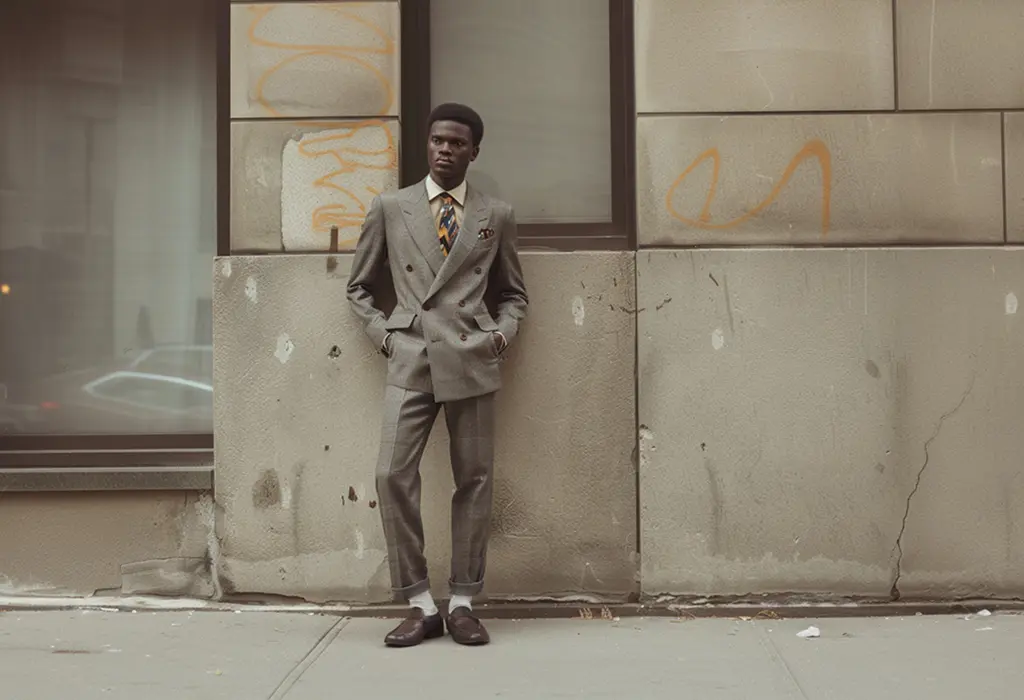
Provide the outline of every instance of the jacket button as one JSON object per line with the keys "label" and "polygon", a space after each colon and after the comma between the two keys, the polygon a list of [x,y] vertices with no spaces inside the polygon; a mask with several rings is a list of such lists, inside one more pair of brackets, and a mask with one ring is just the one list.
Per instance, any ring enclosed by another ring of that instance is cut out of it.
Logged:
{"label": "jacket button", "polygon": [[411,264],[407,264],[405,269],[407,270],[405,271],[411,272],[413,271],[413,267]]}
{"label": "jacket button", "polygon": [[429,311],[431,307],[429,303],[430,302],[426,302],[422,304],[422,309],[425,311]]}
{"label": "jacket button", "polygon": [[482,268],[478,267],[474,269],[476,274],[481,274],[482,272]]}
{"label": "jacket button", "polygon": [[466,341],[467,340],[467,336],[466,334],[462,334],[461,333],[460,338],[462,341]]}
{"label": "jacket button", "polygon": [[458,303],[458,306],[461,307],[465,307],[465,302],[464,300],[460,300]]}

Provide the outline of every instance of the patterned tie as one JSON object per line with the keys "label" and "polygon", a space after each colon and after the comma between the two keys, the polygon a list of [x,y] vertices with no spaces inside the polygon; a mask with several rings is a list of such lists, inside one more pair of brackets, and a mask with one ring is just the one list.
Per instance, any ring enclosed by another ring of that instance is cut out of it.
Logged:
{"label": "patterned tie", "polygon": [[441,250],[446,258],[449,254],[454,244],[459,231],[459,226],[456,220],[454,199],[449,193],[445,192],[440,197],[442,203],[438,225],[438,232]]}

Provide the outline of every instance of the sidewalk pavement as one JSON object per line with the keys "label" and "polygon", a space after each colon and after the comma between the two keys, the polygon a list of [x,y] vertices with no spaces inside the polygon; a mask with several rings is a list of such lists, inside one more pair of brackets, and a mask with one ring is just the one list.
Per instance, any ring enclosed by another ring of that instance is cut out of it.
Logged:
{"label": "sidewalk pavement", "polygon": [[[1024,645],[1024,616],[1012,614],[818,619],[694,619],[646,618],[551,620],[487,620],[494,642],[483,648],[461,648],[446,637],[412,649],[386,649],[381,640],[395,620],[355,619],[307,613],[267,612],[109,612],[86,610],[32,612],[11,609],[0,613],[0,697],[4,700],[55,700],[274,699],[304,700],[342,698],[449,700],[460,697],[540,700],[547,698],[610,698],[620,700],[707,698],[770,700],[794,698],[936,700],[1021,698],[1024,677],[1019,651]],[[819,638],[803,638],[797,634],[813,625],[821,631]]]}

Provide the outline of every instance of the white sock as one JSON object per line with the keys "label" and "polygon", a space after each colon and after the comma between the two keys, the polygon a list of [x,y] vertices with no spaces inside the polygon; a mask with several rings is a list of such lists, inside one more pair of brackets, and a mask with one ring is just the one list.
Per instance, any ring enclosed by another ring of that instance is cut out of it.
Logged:
{"label": "white sock", "polygon": [[438,614],[438,609],[429,590],[412,596],[409,600],[409,603],[412,608],[417,608],[421,609],[426,617],[429,617]]}
{"label": "white sock", "polygon": [[450,599],[449,606],[449,615],[456,609],[460,607],[465,608],[470,611],[472,610],[472,596],[458,595],[453,594]]}

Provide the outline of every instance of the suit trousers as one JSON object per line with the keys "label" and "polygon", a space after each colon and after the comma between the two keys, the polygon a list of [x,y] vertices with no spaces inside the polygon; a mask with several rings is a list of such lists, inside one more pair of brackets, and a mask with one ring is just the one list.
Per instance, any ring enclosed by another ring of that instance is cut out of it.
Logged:
{"label": "suit trousers", "polygon": [[[421,490],[420,461],[430,433],[442,405],[435,402],[433,395],[388,385],[385,391],[381,444],[376,471],[376,486],[387,547],[392,587],[396,596],[406,599],[430,589],[424,550],[424,535],[421,514]],[[445,418],[450,437],[450,457],[455,486],[451,507],[452,558],[449,585],[453,595],[475,595],[482,591],[490,529],[493,493],[494,415],[495,393],[443,403]]]}

